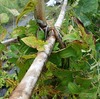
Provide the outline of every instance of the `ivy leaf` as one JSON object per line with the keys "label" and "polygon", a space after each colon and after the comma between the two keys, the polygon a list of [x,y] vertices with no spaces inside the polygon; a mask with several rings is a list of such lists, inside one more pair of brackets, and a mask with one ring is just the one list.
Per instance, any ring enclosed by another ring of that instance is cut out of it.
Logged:
{"label": "ivy leaf", "polygon": [[18,25],[18,22],[23,16],[24,15],[27,13],[34,11],[35,7],[37,3],[37,1],[35,0],[30,0],[27,4],[24,9],[17,18],[16,22]]}
{"label": "ivy leaf", "polygon": [[1,25],[0,28],[0,42],[5,38],[7,33],[6,29],[4,29]]}
{"label": "ivy leaf", "polygon": [[1,13],[0,16],[0,23],[7,23],[9,20],[9,18],[7,14],[5,13]]}
{"label": "ivy leaf", "polygon": [[44,45],[47,44],[47,43],[41,40],[38,40],[36,37],[32,36],[28,36],[30,37],[26,37],[21,39],[24,43],[30,47],[35,48],[39,51],[44,51]]}

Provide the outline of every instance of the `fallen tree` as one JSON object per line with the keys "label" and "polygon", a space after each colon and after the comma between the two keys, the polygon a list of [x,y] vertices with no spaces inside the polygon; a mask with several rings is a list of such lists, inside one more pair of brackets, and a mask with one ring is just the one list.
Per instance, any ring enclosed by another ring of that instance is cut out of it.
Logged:
{"label": "fallen tree", "polygon": [[[47,40],[48,44],[44,45],[45,50],[43,52],[39,52],[37,56],[31,65],[29,69],[22,80],[13,92],[9,98],[10,99],[29,99],[31,96],[32,92],[35,87],[35,85],[37,81],[38,80],[43,68],[43,67],[52,51],[54,45],[56,40],[56,38],[55,34],[53,30],[49,31],[51,32],[50,38],[49,36]],[[58,33],[60,32],[58,31],[62,24],[62,20],[63,21],[66,10],[66,8],[68,0],[64,0],[64,2],[62,6],[60,14],[54,26],[54,27],[57,31],[55,32]],[[39,1],[38,4],[39,6],[36,7],[38,7],[41,5],[42,8],[44,5],[43,3],[45,2],[42,0],[37,0]],[[45,11],[41,11],[41,15],[39,13],[39,16],[42,16],[44,17],[44,13],[43,12]],[[45,21],[45,17],[44,19],[41,21]],[[39,18],[43,19],[41,17]],[[41,4],[42,1],[42,6]]]}

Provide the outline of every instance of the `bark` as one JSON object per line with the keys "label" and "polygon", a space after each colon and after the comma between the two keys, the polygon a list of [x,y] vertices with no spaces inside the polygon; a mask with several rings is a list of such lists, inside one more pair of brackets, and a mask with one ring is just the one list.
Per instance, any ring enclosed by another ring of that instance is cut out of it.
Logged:
{"label": "bark", "polygon": [[43,21],[44,22],[46,22],[45,14],[45,10],[44,6],[45,8],[44,0],[37,0],[36,11],[35,10],[36,18],[37,19],[39,19]]}
{"label": "bark", "polygon": [[[51,32],[53,33],[51,33],[52,35],[48,38],[47,42],[49,43],[44,46],[45,50],[43,52],[39,52],[37,56],[31,65],[29,69],[22,80],[13,92],[9,99],[30,99],[32,92],[39,77],[42,71],[42,69],[48,58],[48,57],[51,53],[56,40],[56,37],[52,34],[54,34],[52,30]],[[62,23],[62,21],[59,20],[61,19],[63,20],[64,18],[65,13],[66,9],[62,9],[65,8],[67,4],[67,0],[64,0],[63,6],[61,10],[61,12],[64,12],[59,14],[64,14],[60,16],[58,20],[59,21],[61,22],[56,23],[55,26],[59,26],[59,29]],[[62,17],[63,17],[62,19],[61,17]],[[63,10],[65,11],[62,11]]]}

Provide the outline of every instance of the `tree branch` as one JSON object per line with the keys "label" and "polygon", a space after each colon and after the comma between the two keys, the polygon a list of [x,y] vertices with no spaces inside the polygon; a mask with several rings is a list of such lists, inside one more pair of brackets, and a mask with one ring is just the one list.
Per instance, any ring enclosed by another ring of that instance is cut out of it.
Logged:
{"label": "tree branch", "polygon": [[18,42],[18,39],[16,38],[11,38],[13,39],[9,39],[1,42],[1,43],[6,45],[7,46],[11,44],[12,43]]}
{"label": "tree branch", "polygon": [[[44,46],[45,50],[43,52],[39,52],[37,56],[31,65],[29,69],[22,80],[13,92],[9,99],[29,99],[31,96],[32,92],[39,77],[42,71],[42,69],[48,58],[48,57],[51,53],[56,40],[56,37],[53,35],[54,33],[53,29],[51,32],[52,35],[48,38],[47,42],[49,43],[45,45]],[[64,18],[65,17],[63,16],[63,18],[59,17],[57,21],[59,22],[56,22],[55,26],[59,26],[59,29],[61,25]],[[67,0],[64,0],[64,2],[63,6],[66,6],[67,4],[67,2],[66,4]],[[62,13],[62,10],[67,11],[63,9],[65,7],[62,7],[61,11]],[[65,14],[65,12],[63,12],[63,14],[64,16]],[[62,22],[61,20],[62,18]]]}

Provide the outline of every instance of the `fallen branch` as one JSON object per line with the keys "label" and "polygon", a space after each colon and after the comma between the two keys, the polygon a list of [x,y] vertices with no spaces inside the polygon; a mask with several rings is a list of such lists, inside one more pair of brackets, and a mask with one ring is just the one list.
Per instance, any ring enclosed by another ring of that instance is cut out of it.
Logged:
{"label": "fallen branch", "polygon": [[17,38],[11,38],[13,39],[9,39],[1,42],[3,44],[7,46],[11,44],[11,43],[15,43],[19,41],[18,40]]}
{"label": "fallen branch", "polygon": [[[53,35],[54,33],[52,29],[51,33],[52,35],[48,38],[47,42],[49,43],[44,46],[45,50],[43,52],[39,52],[37,56],[33,62],[29,69],[22,80],[13,92],[9,99],[29,99],[31,96],[32,92],[39,77],[42,71],[42,69],[48,58],[48,57],[51,53],[56,40],[56,37]],[[55,26],[59,26],[59,29],[62,23],[62,21],[60,21],[62,19],[63,21],[65,13],[66,10],[62,9],[65,8],[67,5],[67,0],[64,0],[63,6],[61,10],[61,12],[64,12],[59,14],[64,14],[59,16],[63,17],[61,18],[59,17],[57,21],[59,21],[61,22],[56,22]]]}

